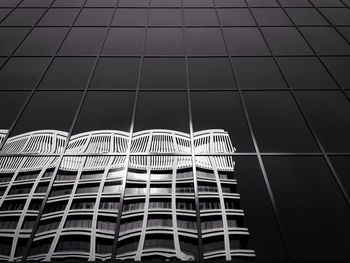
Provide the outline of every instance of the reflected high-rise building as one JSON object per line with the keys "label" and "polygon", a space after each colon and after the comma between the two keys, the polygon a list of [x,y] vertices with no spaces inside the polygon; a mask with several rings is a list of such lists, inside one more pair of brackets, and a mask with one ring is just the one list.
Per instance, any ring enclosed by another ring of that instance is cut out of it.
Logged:
{"label": "reflected high-rise building", "polygon": [[[28,133],[9,138],[1,151],[13,157],[0,157],[1,202],[0,207],[0,251],[2,259],[12,261],[23,260],[42,260],[47,261],[80,259],[87,260],[168,260],[231,260],[235,258],[254,258],[255,253],[248,245],[249,231],[244,225],[244,212],[240,207],[240,196],[237,192],[237,183],[234,172],[235,163],[232,155],[235,151],[227,133],[222,130],[208,130],[194,133],[193,140],[188,134],[169,130],[148,130],[135,133],[130,142],[129,134],[117,131],[96,131],[83,133],[72,136],[67,144],[65,155],[61,158],[52,155],[62,152],[67,142],[67,134],[59,131],[42,130]],[[51,156],[34,156],[38,154]]]}

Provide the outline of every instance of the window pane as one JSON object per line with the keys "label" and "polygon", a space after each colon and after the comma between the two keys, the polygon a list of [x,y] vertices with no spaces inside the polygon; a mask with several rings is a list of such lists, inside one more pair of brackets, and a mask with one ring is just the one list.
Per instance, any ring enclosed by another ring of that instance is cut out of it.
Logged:
{"label": "window pane", "polygon": [[[149,20],[149,25],[152,26],[182,26],[182,22],[181,9],[150,9]],[[154,2],[153,0],[152,3]]]}
{"label": "window pane", "polygon": [[182,58],[145,58],[143,62],[141,82],[141,89],[164,89],[162,90],[171,89],[182,89],[186,90],[186,83],[185,60]]}
{"label": "window pane", "polygon": [[35,88],[49,62],[49,58],[28,58],[14,57],[9,60],[6,64],[0,71],[0,89],[17,90],[23,90],[25,89],[30,90]]}
{"label": "window pane", "polygon": [[2,56],[6,56],[11,54],[17,47],[25,37],[28,32],[29,32],[29,28],[23,28],[18,27],[14,28],[0,28],[0,55]]}
{"label": "window pane", "polygon": [[189,131],[189,126],[187,104],[187,97],[185,92],[140,92],[138,99],[138,103],[137,107],[135,125],[135,131],[150,129],[169,129],[187,132]]}
{"label": "window pane", "polygon": [[348,73],[348,69],[350,66],[350,58],[346,57],[324,57],[322,59],[326,65],[328,69],[335,78],[338,83],[343,87],[341,88],[348,89],[350,86],[350,74]]}
{"label": "window pane", "polygon": [[14,121],[21,108],[24,106],[24,103],[27,98],[28,94],[28,92],[2,92],[4,91],[0,92],[0,129],[9,129],[11,125]]}
{"label": "window pane", "polygon": [[[231,90],[236,88],[236,83],[235,83],[230,63],[227,58],[189,58],[188,60],[190,88],[193,89],[206,89],[211,90],[222,89],[226,89]],[[207,73],[209,74],[202,74]]]}
{"label": "window pane", "polygon": [[184,54],[183,43],[183,36],[182,29],[176,28],[149,28],[147,32],[147,36],[146,45],[145,55],[154,56],[181,56]]}
{"label": "window pane", "polygon": [[303,34],[312,47],[316,50],[316,52],[322,55],[350,55],[350,46],[333,28],[329,27],[308,27],[306,28],[300,28]]}
{"label": "window pane", "polygon": [[87,28],[72,28],[64,43],[60,50],[59,55],[69,56],[80,55],[84,56],[93,55],[97,55],[100,49],[105,35],[106,29],[104,28],[91,28],[85,27]]}
{"label": "window pane", "polygon": [[225,39],[227,42],[228,48],[230,55],[237,56],[260,56],[269,55],[269,52],[265,43],[258,29],[256,28],[242,28],[236,27],[238,28],[224,28]]}
{"label": "window pane", "polygon": [[14,129],[12,135],[16,135],[27,132],[44,129],[65,131],[69,130],[72,121],[81,96],[81,92],[57,92],[37,91],[31,99],[25,110]]}
{"label": "window pane", "polygon": [[39,22],[38,25],[41,26],[70,26],[74,21],[77,15],[78,15],[79,9],[75,8],[64,8],[66,9],[58,8],[50,8],[45,14]]}
{"label": "window pane", "polygon": [[271,91],[267,92],[245,92],[244,96],[255,135],[261,151],[274,152],[293,152],[318,151],[316,144],[301,115],[289,92],[275,91]]}
{"label": "window pane", "polygon": [[282,89],[286,88],[283,78],[276,65],[272,58],[233,58],[234,69],[237,76],[237,80],[240,84],[240,88],[245,89]]}
{"label": "window pane", "polygon": [[186,42],[187,54],[190,56],[218,56],[227,55],[223,39],[221,33],[220,29],[216,28],[186,28],[185,32],[186,34]]}
{"label": "window pane", "polygon": [[144,38],[145,29],[141,28],[111,28],[108,34],[102,53],[104,55],[114,55],[129,56],[127,55],[134,56],[141,55]]}
{"label": "window pane", "polygon": [[119,92],[89,91],[86,97],[81,111],[74,129],[74,133],[78,133],[97,130],[120,130],[128,132],[131,124],[131,118],[134,101],[135,92]]}
{"label": "window pane", "polygon": [[306,8],[287,8],[286,11],[290,17],[297,26],[313,26],[311,25],[318,26],[327,25],[328,23],[318,12],[316,9]]}
{"label": "window pane", "polygon": [[331,23],[336,26],[346,26],[350,25],[350,10],[346,8],[321,8],[320,10],[322,14],[324,14],[328,20],[330,20]]}
{"label": "window pane", "polygon": [[215,9],[184,9],[184,17],[185,25],[188,26],[218,26],[218,21]]}
{"label": "window pane", "polygon": [[[296,261],[319,260],[349,260],[349,254],[345,252],[349,242],[350,230],[348,223],[350,219],[350,213],[348,207],[344,201],[327,165],[322,157],[296,157],[287,156],[283,157],[265,157],[263,158],[275,198],[282,225],[282,230],[285,235],[287,246],[291,259]],[[302,249],[308,246],[308,249]]]}
{"label": "window pane", "polygon": [[253,18],[250,13],[248,8],[235,8],[237,9],[230,8],[226,8],[224,9],[219,9],[217,10],[220,22],[222,26],[255,26],[255,22]]}
{"label": "window pane", "polygon": [[296,89],[320,89],[324,88],[326,89],[337,88],[334,82],[331,78],[328,73],[323,67],[321,63],[315,58],[300,58],[297,57],[293,58],[276,58],[291,88]]}
{"label": "window pane", "polygon": [[108,26],[112,17],[114,9],[100,8],[97,9],[93,8],[84,8],[81,12],[75,23],[75,26]]}
{"label": "window pane", "polygon": [[306,115],[319,138],[326,151],[335,152],[350,152],[350,118],[349,120],[350,105],[345,96],[340,91],[305,91],[303,92],[297,92],[296,94]]}
{"label": "window pane", "polygon": [[279,8],[255,8],[251,10],[255,18],[260,26],[287,26],[292,25],[292,24],[287,15],[285,14],[283,9]]}
{"label": "window pane", "polygon": [[299,33],[295,28],[281,27],[270,27],[268,28],[266,27],[261,29],[272,51],[276,55],[311,55],[312,53],[311,49],[309,48],[307,44]]}
{"label": "window pane", "polygon": [[90,58],[56,57],[50,66],[39,86],[39,89],[46,89],[69,90],[84,90],[87,84],[93,65],[95,58]]}
{"label": "window pane", "polygon": [[348,195],[350,195],[350,179],[349,175],[350,171],[350,157],[348,156],[330,156],[330,159],[338,176],[340,179]]}
{"label": "window pane", "polygon": [[35,8],[16,8],[1,24],[1,26],[33,26],[45,12],[45,9]]}
{"label": "window pane", "polygon": [[251,138],[245,118],[242,106],[238,94],[235,92],[191,92],[191,102],[193,117],[193,121],[194,131],[198,131],[206,129],[223,129],[229,133],[233,146],[236,147],[238,152],[252,151],[253,147]]}
{"label": "window pane", "polygon": [[144,26],[146,25],[147,17],[147,9],[130,9],[125,8],[121,9],[117,9],[117,10],[112,23],[112,26]]}

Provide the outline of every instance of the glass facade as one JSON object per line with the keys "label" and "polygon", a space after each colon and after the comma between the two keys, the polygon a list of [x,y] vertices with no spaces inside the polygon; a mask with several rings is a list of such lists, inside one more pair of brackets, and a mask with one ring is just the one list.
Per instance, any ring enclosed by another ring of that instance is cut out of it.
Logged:
{"label": "glass facade", "polygon": [[[152,260],[156,259],[205,260],[249,260],[257,262],[284,261],[349,261],[350,222],[350,76],[350,0],[0,0],[0,260],[19,261],[23,258],[37,260]],[[201,147],[205,142],[196,142],[196,136],[204,130],[217,131],[222,128],[236,150],[219,149]],[[164,142],[166,146],[149,141],[147,151],[141,147],[150,138]],[[166,140],[175,140],[177,147],[166,144]],[[224,168],[224,160],[232,163]],[[155,129],[165,129],[157,135]],[[154,166],[159,161],[163,166]]]}

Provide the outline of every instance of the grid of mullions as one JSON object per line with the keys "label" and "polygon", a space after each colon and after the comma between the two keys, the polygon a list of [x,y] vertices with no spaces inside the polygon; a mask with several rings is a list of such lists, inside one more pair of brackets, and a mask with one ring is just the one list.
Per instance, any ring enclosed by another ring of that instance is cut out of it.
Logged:
{"label": "grid of mullions", "polygon": [[[0,18],[1,45],[0,70],[1,91],[3,102],[10,117],[0,115],[5,129],[10,128],[10,135],[42,128],[33,124],[33,116],[50,106],[42,104],[33,111],[34,106],[47,95],[53,101],[61,96],[58,104],[51,106],[53,116],[65,108],[65,114],[56,118],[46,116],[57,124],[56,128],[73,134],[82,131],[98,129],[100,124],[87,124],[87,115],[97,109],[92,98],[113,96],[120,98],[128,97],[128,116],[110,115],[105,118],[121,117],[123,124],[118,124],[119,118],[114,119],[115,126],[105,121],[105,127],[130,131],[148,128],[166,128],[191,132],[205,128],[223,128],[228,131],[238,151],[237,158],[251,158],[260,168],[253,173],[262,177],[264,189],[272,205],[271,215],[277,226],[276,242],[270,246],[262,245],[262,230],[256,227],[257,236],[255,242],[258,258],[272,259],[273,250],[278,259],[290,258],[295,259],[318,258],[315,247],[307,252],[294,252],[299,248],[297,236],[291,233],[292,225],[286,218],[284,193],[280,193],[281,184],[276,177],[276,166],[281,163],[286,170],[301,173],[297,168],[325,174],[324,182],[330,183],[334,189],[334,197],[319,184],[313,191],[321,196],[326,195],[338,205],[334,212],[348,219],[349,193],[348,173],[349,147],[349,82],[347,71],[349,63],[349,1],[264,1],[127,1],[57,1],[1,1]],[[340,252],[343,242],[338,241],[323,252],[323,257],[332,258],[331,254],[340,253],[339,259],[348,259]],[[317,247],[317,228],[306,238]],[[160,98],[174,104],[153,105]],[[327,239],[336,239],[340,232],[334,231]],[[18,96],[22,102],[13,105]],[[300,201],[300,207],[309,207]],[[325,215],[324,221],[332,220]],[[119,107],[114,112],[126,109]],[[252,205],[251,211],[258,210]]]}
{"label": "grid of mullions", "polygon": [[[160,249],[165,249],[163,256],[185,260],[218,259],[229,259],[240,256],[254,257],[254,251],[247,249],[248,230],[243,225],[244,214],[239,205],[240,198],[236,191],[236,182],[233,171],[223,170],[215,166],[217,156],[197,157],[195,170],[190,166],[182,167],[183,163],[194,162],[191,156],[131,156],[129,160],[124,156],[77,156],[60,158],[56,156],[23,157],[8,157],[7,163],[18,164],[12,172],[2,173],[1,189],[3,193],[1,204],[0,232],[4,232],[1,244],[1,258],[18,261],[25,257],[29,260],[57,260],[61,258],[77,258],[93,260],[104,260],[112,258],[134,260],[153,259]],[[141,163],[147,163],[147,169],[124,168]],[[169,165],[159,170],[157,163],[163,158]],[[203,161],[211,163],[212,169],[200,168]],[[203,239],[203,245],[198,241]]]}

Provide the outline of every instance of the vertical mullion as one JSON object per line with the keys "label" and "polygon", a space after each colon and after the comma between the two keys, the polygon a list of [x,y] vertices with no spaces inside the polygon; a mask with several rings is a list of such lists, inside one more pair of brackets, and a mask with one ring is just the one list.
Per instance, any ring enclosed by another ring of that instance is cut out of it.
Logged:
{"label": "vertical mullion", "polygon": [[[224,42],[226,53],[227,53],[234,79],[238,92],[244,113],[253,143],[257,155],[258,161],[260,166],[264,181],[266,187],[269,195],[274,214],[276,220],[281,241],[287,260],[289,261],[289,255],[286,243],[286,239],[283,232],[280,217],[274,195],[268,178],[264,163],[263,162],[260,151],[250,118],[244,98],[243,93],[240,87],[236,73],[234,69],[234,65],[228,49],[228,45],[226,41],[225,36],[223,31],[223,27],[220,20],[215,2],[216,1],[212,0],[217,18],[218,20],[221,33]],[[253,16],[251,10],[246,0],[243,0],[248,8],[251,15]],[[254,17],[253,17],[255,22],[258,27],[260,32],[262,32],[256,21]]]}
{"label": "vertical mullion", "polygon": [[189,119],[190,136],[191,144],[191,152],[192,166],[193,178],[194,192],[196,212],[197,235],[198,239],[198,260],[200,263],[204,261],[204,257],[203,242],[201,227],[200,208],[199,196],[198,189],[198,184],[196,170],[196,160],[194,144],[194,139],[193,134],[194,136],[192,117],[191,103],[190,92],[189,73],[188,68],[188,60],[186,44],[186,31],[185,18],[184,11],[183,0],[181,0],[181,11],[183,38],[184,53],[185,63],[186,78],[187,96],[188,111]]}
{"label": "vertical mullion", "polygon": [[151,0],[148,0],[147,14],[144,37],[143,42],[141,54],[138,74],[135,94],[135,98],[133,108],[132,116],[129,134],[129,138],[126,156],[125,167],[125,175],[123,179],[123,182],[121,190],[119,207],[118,209],[118,213],[112,248],[111,263],[115,263],[116,259],[116,255],[118,244],[118,240],[120,229],[123,205],[124,201],[126,184],[128,173],[128,166],[130,161],[130,157],[132,142],[136,113],[138,100],[143,64],[147,38],[148,26],[149,16],[150,10]]}

